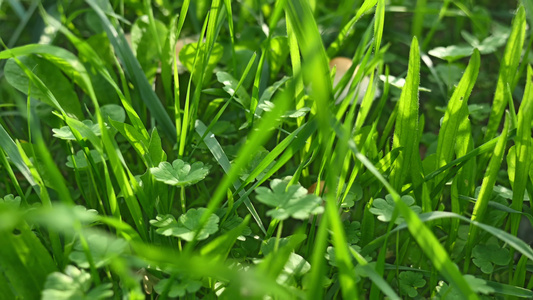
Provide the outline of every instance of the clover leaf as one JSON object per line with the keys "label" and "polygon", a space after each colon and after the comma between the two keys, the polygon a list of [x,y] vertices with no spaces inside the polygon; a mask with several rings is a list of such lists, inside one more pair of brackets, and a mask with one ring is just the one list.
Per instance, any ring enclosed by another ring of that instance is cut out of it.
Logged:
{"label": "clover leaf", "polygon": [[[328,261],[331,266],[337,267],[336,256],[335,248],[331,246],[328,246],[326,250],[325,257]],[[350,245],[349,247],[359,253],[361,251],[361,247],[360,247],[357,245]]]}
{"label": "clover leaf", "polygon": [[[474,292],[483,294],[487,295],[488,294],[494,293],[497,291],[489,285],[487,281],[479,278],[477,278],[472,275],[462,275],[466,281],[470,286]],[[440,281],[436,287],[437,293],[441,298],[439,299],[460,299],[462,295],[458,288],[454,286],[449,286],[446,282]]]}
{"label": "clover leaf", "polygon": [[480,278],[478,278],[472,275],[466,274],[468,275],[463,275],[463,276],[470,286],[474,291],[475,292],[485,294],[490,294],[495,292],[494,288],[487,284],[487,281]]}
{"label": "clover leaf", "polygon": [[169,185],[180,186],[182,187],[192,185],[204,179],[207,175],[210,169],[201,162],[196,162],[191,165],[189,163],[185,162],[180,159],[176,159],[173,163],[163,162],[159,163],[158,167],[150,168],[150,171],[154,176],[156,180],[163,182]]}
{"label": "clover leaf", "polygon": [[[230,216],[226,217],[226,219],[219,225],[221,233],[223,233],[228,232],[242,224],[242,222],[245,220],[236,214],[231,214]],[[245,240],[244,236],[249,236],[252,232],[249,226],[246,226],[242,232],[238,239],[243,241]],[[225,209],[220,209],[217,213],[218,217],[223,219],[225,215],[227,210]]]}
{"label": "clover leaf", "polygon": [[288,244],[294,237],[292,235],[287,237],[277,239],[279,238],[274,237],[262,242],[260,249],[263,254],[265,256],[274,251],[275,246],[277,241],[278,245],[278,248],[282,248]]}
{"label": "clover leaf", "polygon": [[16,198],[13,194],[10,194],[6,195],[2,198],[0,198],[0,204],[5,204],[5,205],[13,208],[17,208],[19,207],[21,202],[21,198],[20,196],[16,196]]}
{"label": "clover leaf", "polygon": [[481,104],[469,104],[468,106],[469,112],[469,116],[471,116],[474,120],[478,121],[482,121],[488,118],[489,115],[491,111],[491,107],[489,104],[483,103]]}
{"label": "clover leaf", "polygon": [[[241,180],[245,181],[248,177],[254,170],[258,168],[265,158],[269,153],[269,151],[268,151],[263,148],[261,148],[254,156],[247,166],[247,167],[242,170],[240,177]],[[269,170],[274,166],[275,162],[276,161],[272,161],[268,166],[262,168],[264,169],[254,178],[250,178],[253,182],[255,179],[260,180],[264,177]]]}
{"label": "clover leaf", "polygon": [[473,261],[475,265],[479,267],[483,273],[487,274],[491,274],[494,269],[494,264],[499,265],[507,265],[511,258],[509,250],[505,248],[500,248],[498,245],[492,244],[488,245],[478,245],[474,248],[472,253],[474,257]]}
{"label": "clover leaf", "polygon": [[126,118],[125,110],[121,106],[114,104],[108,104],[101,107],[100,108],[100,112],[104,121],[107,122],[108,118],[121,123],[125,123],[124,122]]}
{"label": "clover leaf", "polygon": [[[51,130],[54,132],[53,136],[60,139],[67,140],[75,140],[74,134],[72,132],[69,126],[64,126],[58,129],[54,128]],[[97,136],[101,135],[99,124],[95,124],[90,120],[83,120],[82,123],[91,131]],[[83,134],[83,132],[80,132],[81,137],[85,139],[89,137],[88,136]]]}
{"label": "clover leaf", "polygon": [[[401,90],[405,84],[405,78],[397,77],[391,75],[385,76],[387,75],[380,75],[379,78],[382,82],[389,82],[389,84]],[[431,90],[427,88],[420,86],[419,86],[418,90],[420,91],[427,92],[431,92]]]}
{"label": "clover leaf", "polygon": [[[67,161],[66,163],[67,167],[72,168],[74,168],[74,162],[76,163],[76,167],[79,169],[83,169],[88,167],[89,163],[86,157],[84,152],[81,150],[79,151],[78,151],[74,157],[70,156],[67,157]],[[102,157],[103,156],[99,155],[98,151],[93,149],[93,150],[88,151],[92,159],[95,163],[99,163],[102,162]],[[104,153],[104,155],[104,160],[106,157]]]}
{"label": "clover leaf", "polygon": [[91,275],[83,270],[78,269],[72,265],[68,265],[65,269],[64,273],[54,272],[48,275],[44,287],[41,299],[44,300],[66,300],[85,299],[90,300],[107,299],[113,296],[113,292],[110,283],[100,285],[90,290],[91,284]]}
{"label": "clover leaf", "polygon": [[473,51],[473,47],[471,46],[464,45],[459,46],[455,45],[452,45],[447,47],[438,47],[433,49],[428,52],[430,55],[447,61],[452,62],[458,59],[472,55]]}
{"label": "clover leaf", "polygon": [[418,295],[417,289],[422,287],[426,284],[426,280],[423,280],[423,274],[410,271],[404,271],[399,274],[399,281],[400,289],[406,293],[412,298]]}
{"label": "clover leaf", "polygon": [[249,107],[250,103],[250,97],[244,88],[241,87],[237,89],[238,84],[238,80],[236,79],[230,74],[226,72],[217,72],[216,74],[218,81],[224,85],[223,88],[230,96],[234,96],[234,99],[244,107]]}
{"label": "clover leaf", "polygon": [[346,195],[340,206],[345,210],[354,206],[355,202],[361,200],[363,195],[363,191],[361,185],[358,183],[354,183],[346,194],[346,190],[347,186],[346,185],[343,187],[341,195],[347,194]]}
{"label": "clover leaf", "polygon": [[[118,256],[126,250],[127,243],[124,239],[120,239],[109,236],[98,231],[90,231],[85,234],[85,238],[90,250],[92,261],[97,268],[110,264],[114,258]],[[74,250],[69,254],[69,259],[77,264],[81,268],[90,268],[90,263],[83,249],[82,243],[78,240],[74,246]]]}
{"label": "clover leaf", "polygon": [[[172,298],[178,297],[182,297],[186,295],[186,293],[195,293],[201,288],[202,284],[200,281],[185,279],[177,280],[179,279],[162,279],[154,288],[157,293],[161,294],[168,290],[168,296]],[[170,284],[170,288],[166,287]]]}
{"label": "clover leaf", "polygon": [[[386,195],[385,199],[380,198],[374,199],[372,206],[369,210],[372,214],[377,215],[378,220],[385,222],[390,222],[394,211],[395,205],[392,195],[388,194],[390,195]],[[414,198],[408,195],[401,196],[401,200],[410,207],[414,212],[418,214],[421,212],[421,207],[414,205],[415,201]],[[394,224],[401,224],[404,220],[399,215]]]}
{"label": "clover leaf", "polygon": [[360,222],[356,221],[354,221],[350,223],[349,221],[345,221],[343,224],[344,230],[346,234],[346,239],[349,244],[355,244],[358,242],[361,235],[361,226]]}
{"label": "clover leaf", "polygon": [[290,253],[289,257],[283,268],[282,272],[279,275],[276,281],[281,284],[290,282],[294,282],[295,279],[301,277],[306,274],[310,270],[311,266],[303,257],[295,253]]}
{"label": "clover leaf", "polygon": [[267,215],[279,220],[284,220],[290,217],[303,220],[309,218],[310,214],[315,214],[323,212],[323,207],[320,206],[322,199],[316,195],[308,194],[307,190],[299,184],[288,186],[289,181],[285,180],[275,179],[270,183],[271,189],[264,187],[256,188],[257,198],[260,202],[276,208],[267,212]]}
{"label": "clover leaf", "polygon": [[[150,220],[151,224],[156,227],[160,227],[155,231],[158,233],[165,236],[172,236],[179,237],[187,241],[192,241],[200,226],[200,220],[202,216],[207,210],[206,208],[200,208],[196,209],[189,209],[186,214],[181,215],[177,221],[172,215],[157,216],[155,220]],[[219,216],[211,214],[207,222],[198,235],[197,240],[203,240],[207,238],[212,234],[218,231]]]}

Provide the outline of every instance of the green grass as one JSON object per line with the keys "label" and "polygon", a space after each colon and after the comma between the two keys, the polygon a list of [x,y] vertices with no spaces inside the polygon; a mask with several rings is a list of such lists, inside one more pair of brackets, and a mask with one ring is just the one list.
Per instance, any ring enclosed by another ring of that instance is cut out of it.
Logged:
{"label": "green grass", "polygon": [[[533,197],[532,141],[533,97],[531,58],[533,7],[531,1],[483,3],[479,1],[342,0],[325,2],[300,0],[244,1],[29,1],[1,1],[0,114],[0,294],[7,299],[257,299],[409,299],[502,299],[533,298],[532,212],[529,198]],[[330,69],[329,60],[346,56],[353,64]],[[335,74],[342,75],[338,85],[332,84]]]}

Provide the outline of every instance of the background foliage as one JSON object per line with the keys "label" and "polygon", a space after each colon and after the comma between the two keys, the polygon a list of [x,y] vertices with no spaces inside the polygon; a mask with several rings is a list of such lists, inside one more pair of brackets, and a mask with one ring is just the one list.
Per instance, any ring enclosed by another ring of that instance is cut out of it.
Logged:
{"label": "background foliage", "polygon": [[60,1],[7,1],[0,1],[0,115],[0,293],[7,299],[208,298],[347,299],[412,298],[461,299],[533,297],[532,175],[533,70],[530,66],[532,43],[533,1],[419,0],[261,0],[135,1],[113,0]]}

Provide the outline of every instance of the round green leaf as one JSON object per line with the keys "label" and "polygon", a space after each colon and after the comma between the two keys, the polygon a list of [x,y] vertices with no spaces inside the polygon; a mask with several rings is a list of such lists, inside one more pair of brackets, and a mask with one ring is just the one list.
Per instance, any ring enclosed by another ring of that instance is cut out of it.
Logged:
{"label": "round green leaf", "polygon": [[161,162],[158,167],[151,168],[150,171],[156,180],[163,182],[169,185],[180,186],[188,186],[196,183],[204,179],[209,172],[209,168],[205,166],[202,162],[196,162],[191,165],[179,159],[177,159],[171,164],[167,162]]}

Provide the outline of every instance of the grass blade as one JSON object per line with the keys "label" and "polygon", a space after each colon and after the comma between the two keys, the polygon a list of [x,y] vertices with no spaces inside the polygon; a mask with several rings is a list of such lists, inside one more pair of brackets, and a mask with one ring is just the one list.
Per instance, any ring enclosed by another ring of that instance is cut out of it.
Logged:
{"label": "grass blade", "polygon": [[396,122],[393,143],[393,148],[403,148],[394,163],[391,175],[391,184],[397,192],[402,190],[402,186],[407,177],[411,177],[412,181],[416,185],[421,181],[420,164],[420,160],[418,148],[418,90],[420,79],[420,58],[418,40],[414,36],[411,45],[407,78],[398,103],[398,113],[396,117]]}
{"label": "grass blade", "polygon": [[[332,90],[326,53],[318,29],[316,22],[308,2],[304,0],[289,0],[285,8],[294,31],[302,53],[303,60],[307,62],[303,67],[304,74],[315,74],[310,78],[312,90],[311,96],[314,98],[317,111],[317,116],[320,132],[323,139],[323,148],[324,153],[328,153],[328,146],[325,141],[332,140],[333,137],[329,121],[331,114],[329,101],[332,99]],[[333,243],[335,250],[337,262],[339,269],[339,280],[343,297],[347,299],[354,299],[358,297],[357,287],[352,274],[354,268],[351,259],[347,245],[345,236],[333,193],[329,193],[326,202],[326,210],[325,214],[328,215],[328,223],[333,234]],[[334,191],[333,173],[326,176],[326,186]],[[321,282],[312,282],[311,284],[315,285],[321,286]],[[330,162],[332,167],[334,167],[327,156],[324,162]],[[318,245],[317,249],[323,248],[323,245]],[[322,269],[318,265],[317,270]],[[315,292],[314,288],[309,292]]]}
{"label": "grass blade", "polygon": [[[517,135],[514,148],[515,156],[509,159],[514,160],[514,170],[509,170],[509,178],[515,177],[512,182],[513,194],[511,208],[520,212],[522,211],[526,186],[530,181],[529,172],[531,168],[532,139],[531,134],[531,124],[533,117],[533,69],[528,64],[527,73],[527,77],[525,90],[518,114]],[[519,228],[521,217],[519,214],[511,214],[511,234],[517,235]],[[524,282],[517,283],[519,277],[517,272],[513,283],[517,285],[523,286]],[[523,280],[526,277],[522,276]]]}
{"label": "grass blade", "polygon": [[[468,118],[468,99],[476,81],[479,72],[480,60],[480,55],[476,48],[468,66],[448,103],[447,109],[439,132],[437,154],[437,169],[445,165],[451,161],[453,157],[455,145],[448,141],[455,141],[458,135],[460,135],[459,128],[461,123]],[[445,174],[441,174],[434,179],[438,181]]]}
{"label": "grass blade", "polygon": [[[474,221],[481,222],[486,216],[486,211],[497,177],[503,157],[506,145],[508,132],[510,121],[508,116],[505,121],[505,125],[496,145],[493,156],[490,161],[489,165],[485,174],[478,197],[474,207],[471,219]],[[471,225],[469,232],[467,244],[465,247],[466,251],[464,270],[467,271],[469,266],[471,253],[472,249],[477,242],[477,227]]]}
{"label": "grass blade", "polygon": [[[229,175],[232,167],[230,162],[219,143],[214,136],[203,123],[197,119],[195,127],[196,131],[199,135],[204,137],[203,140],[206,145],[226,174]],[[262,221],[255,208],[248,197],[246,196],[243,200],[250,213],[251,213],[261,230],[266,234],[266,231],[262,222]],[[238,191],[242,197],[244,193],[241,189],[242,185],[238,177],[233,183],[234,188]]]}
{"label": "grass blade", "polygon": [[[385,187],[392,196],[396,204],[401,215],[406,220],[406,225],[413,237],[436,269],[451,283],[455,285],[466,299],[479,299],[473,291],[460,272],[455,264],[451,260],[448,254],[432,232],[424,224],[418,215],[409,208],[404,202],[400,200],[400,196],[393,187],[377,170],[367,158],[359,152],[353,140],[349,140],[348,146],[357,159],[361,161],[369,171],[371,171]],[[334,126],[338,136],[344,135],[339,126]]]}
{"label": "grass blade", "polygon": [[168,137],[174,139],[176,136],[176,128],[165,109],[150,85],[140,66],[127,42],[123,32],[121,28],[113,26],[111,22],[107,17],[107,14],[112,15],[114,13],[111,9],[108,1],[104,1],[105,7],[101,7],[96,1],[92,0],[85,0],[97,14],[108,36],[108,37],[123,65],[126,73],[140,93],[140,97],[144,102],[150,111],[153,118],[159,122]]}
{"label": "grass blade", "polygon": [[513,20],[511,33],[508,40],[500,67],[499,75],[490,115],[484,140],[486,142],[494,137],[501,122],[506,105],[505,88],[507,84],[512,84],[518,66],[520,61],[522,50],[524,44],[526,27],[525,12],[523,6],[520,6]]}

